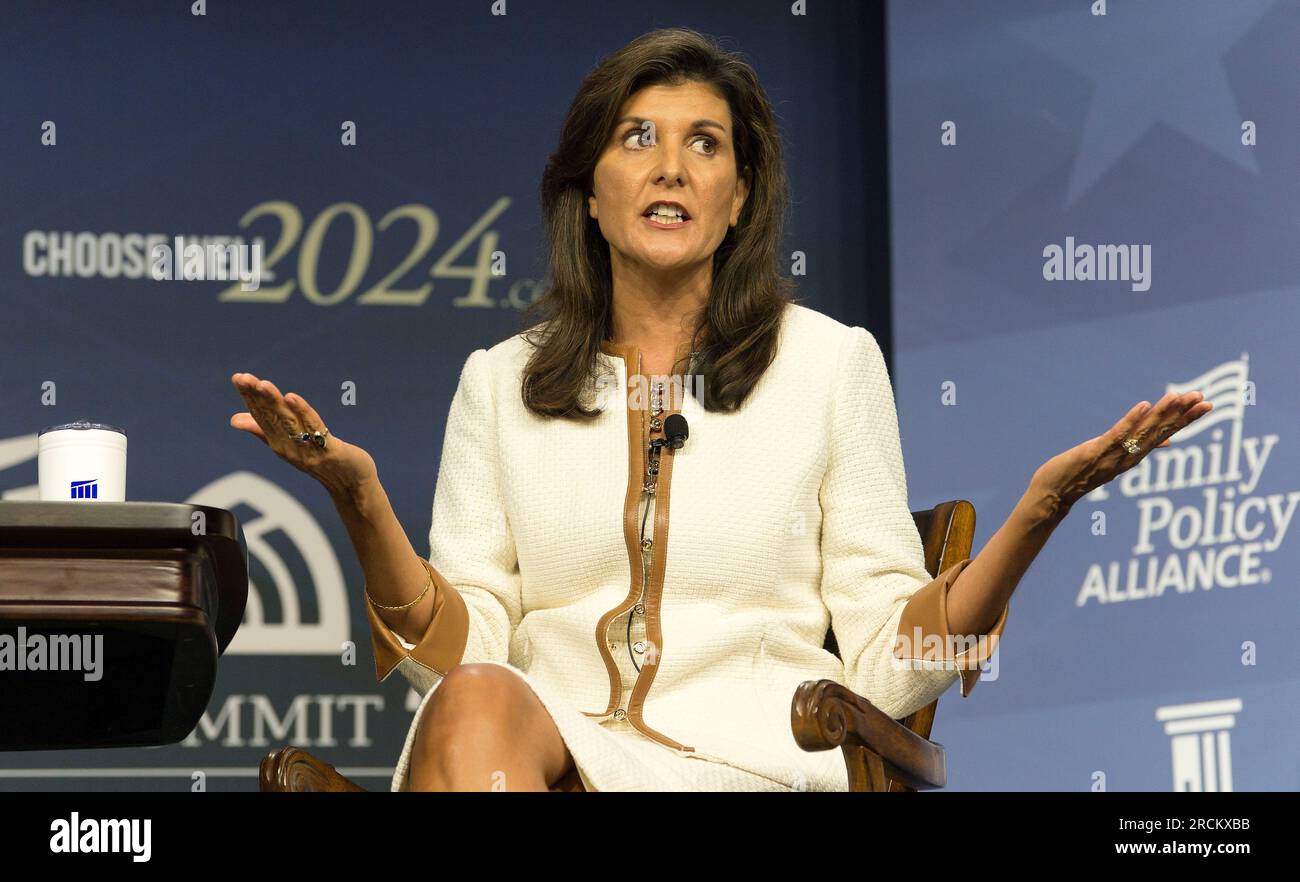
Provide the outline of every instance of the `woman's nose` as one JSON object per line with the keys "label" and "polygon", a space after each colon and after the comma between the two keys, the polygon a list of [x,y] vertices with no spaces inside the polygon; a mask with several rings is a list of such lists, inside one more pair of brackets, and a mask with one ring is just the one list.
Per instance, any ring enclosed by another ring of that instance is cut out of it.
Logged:
{"label": "woman's nose", "polygon": [[680,150],[661,143],[656,155],[658,161],[654,179],[656,183],[674,184],[680,186],[685,183],[684,179],[685,173]]}

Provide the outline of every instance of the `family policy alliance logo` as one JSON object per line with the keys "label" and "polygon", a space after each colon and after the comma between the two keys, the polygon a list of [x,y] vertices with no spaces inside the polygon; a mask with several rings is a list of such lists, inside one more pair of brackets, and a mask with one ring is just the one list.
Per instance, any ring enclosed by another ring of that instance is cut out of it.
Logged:
{"label": "family policy alliance logo", "polygon": [[[1177,393],[1198,390],[1215,406],[1209,414],[1175,434],[1168,447],[1153,450],[1137,466],[1084,498],[1094,502],[1108,501],[1114,491],[1135,500],[1138,512],[1137,540],[1128,560],[1090,564],[1076,598],[1076,608],[1092,602],[1103,604],[1192,594],[1199,590],[1268,584],[1273,576],[1266,559],[1282,545],[1300,499],[1300,490],[1267,494],[1259,492],[1262,477],[1280,435],[1244,437],[1244,416],[1247,405],[1254,405],[1254,386],[1248,379],[1248,353],[1228,361],[1187,382],[1167,384],[1167,391]],[[1106,512],[1092,511],[1093,535],[1105,535]]]}
{"label": "family policy alliance logo", "polygon": [[1164,733],[1170,737],[1174,792],[1231,792],[1233,788],[1230,733],[1243,706],[1239,698],[1157,707],[1156,720],[1163,723]]}

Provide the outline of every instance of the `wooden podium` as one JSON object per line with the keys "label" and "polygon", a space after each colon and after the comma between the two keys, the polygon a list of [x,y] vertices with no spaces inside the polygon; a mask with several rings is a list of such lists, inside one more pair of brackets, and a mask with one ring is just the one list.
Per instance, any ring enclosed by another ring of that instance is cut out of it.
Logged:
{"label": "wooden podium", "polygon": [[218,657],[230,643],[243,617],[248,587],[247,549],[238,519],[227,509],[163,502],[60,502],[0,501],[0,751],[160,745],[183,740],[198,722],[213,692]]}

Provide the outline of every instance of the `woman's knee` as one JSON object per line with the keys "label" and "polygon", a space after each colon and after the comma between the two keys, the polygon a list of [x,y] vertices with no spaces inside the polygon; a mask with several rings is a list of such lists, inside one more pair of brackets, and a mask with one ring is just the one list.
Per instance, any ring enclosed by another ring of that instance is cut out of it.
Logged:
{"label": "woman's knee", "polygon": [[523,680],[511,670],[495,664],[463,664],[448,672],[424,705],[413,749],[412,768],[441,769],[448,774],[455,768],[472,768],[476,760],[486,755],[497,757],[510,755],[529,764],[535,763],[547,782],[553,781],[573,767],[567,748],[541,702]]}
{"label": "woman's knee", "polygon": [[492,734],[509,732],[521,713],[519,705],[519,687],[527,688],[513,672],[494,664],[461,664],[448,672],[435,688],[435,692],[425,705],[417,732],[417,749],[464,740],[477,742]]}

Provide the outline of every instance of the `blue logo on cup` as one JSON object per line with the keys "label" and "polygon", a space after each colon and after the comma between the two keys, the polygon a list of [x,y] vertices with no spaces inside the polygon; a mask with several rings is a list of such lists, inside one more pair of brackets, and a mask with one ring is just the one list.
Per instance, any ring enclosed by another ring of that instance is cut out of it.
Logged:
{"label": "blue logo on cup", "polygon": [[97,479],[92,479],[88,480],[78,481],[75,480],[71,482],[71,499],[96,499],[98,488]]}

